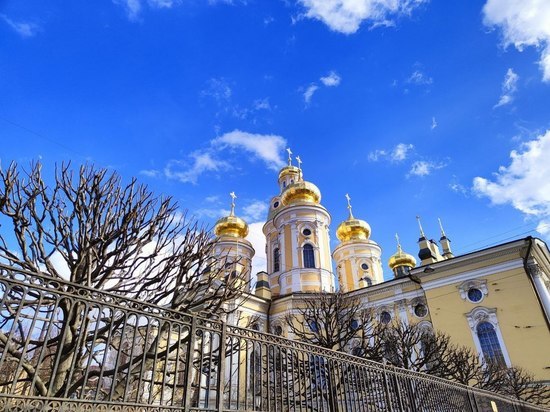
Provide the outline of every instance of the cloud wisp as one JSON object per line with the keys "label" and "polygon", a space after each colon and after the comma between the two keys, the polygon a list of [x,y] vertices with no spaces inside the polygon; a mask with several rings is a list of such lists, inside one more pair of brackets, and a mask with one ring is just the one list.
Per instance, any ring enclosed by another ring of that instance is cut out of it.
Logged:
{"label": "cloud wisp", "polygon": [[[326,76],[322,76],[318,79],[322,86],[327,87],[335,87],[339,86],[341,82],[341,78],[339,74],[334,71],[330,71]],[[303,93],[303,96],[306,107],[310,104],[314,94],[319,90],[320,86],[315,81],[307,87]],[[300,90],[304,90],[303,88]]]}
{"label": "cloud wisp", "polygon": [[507,0],[488,0],[483,8],[483,20],[485,25],[489,27],[499,29],[502,35],[502,42],[505,48],[511,45],[521,52],[527,47],[536,47],[540,52],[540,58],[539,62],[543,75],[543,80],[550,83],[550,2],[543,0],[525,0],[521,1]]}
{"label": "cloud wisp", "polygon": [[268,169],[277,170],[285,165],[282,154],[287,144],[286,140],[282,136],[270,134],[258,134],[250,133],[239,130],[234,130],[211,140],[206,148],[192,152],[183,159],[173,159],[168,162],[162,171],[153,169],[141,170],[140,174],[153,178],[162,176],[185,183],[197,184],[200,177],[205,174],[217,174],[234,169],[232,160],[236,157],[262,162]]}
{"label": "cloud wisp", "polygon": [[399,143],[390,150],[382,149],[377,149],[373,151],[368,154],[368,160],[374,162],[384,160],[388,160],[392,162],[401,162],[405,160],[409,157],[411,153],[414,148],[414,145],[405,143]]}
{"label": "cloud wisp", "polygon": [[391,26],[395,25],[395,19],[405,16],[410,16],[412,12],[422,4],[427,2],[427,0],[298,0],[305,9],[304,17],[319,20],[326,24],[331,30],[345,34],[352,34],[356,32],[364,22],[370,23],[371,28],[382,26]]}
{"label": "cloud wisp", "polygon": [[419,177],[424,177],[430,175],[435,170],[444,168],[447,164],[440,162],[428,161],[424,160],[414,161],[406,177],[414,176]]}
{"label": "cloud wisp", "polygon": [[534,139],[523,144],[520,151],[514,150],[510,153],[511,163],[507,166],[501,166],[495,174],[493,180],[482,177],[476,177],[473,181],[473,190],[477,195],[489,198],[492,204],[499,205],[508,204],[524,214],[538,221],[537,231],[546,237],[550,236],[550,161],[550,129]]}
{"label": "cloud wisp", "polygon": [[27,22],[17,22],[11,19],[4,14],[0,14],[0,20],[4,21],[10,28],[23,38],[29,38],[34,36],[39,32],[39,28],[36,24]]}
{"label": "cloud wisp", "polygon": [[506,73],[504,80],[502,84],[502,92],[498,102],[493,108],[497,108],[512,103],[515,97],[515,94],[517,90],[517,83],[520,77],[514,72],[512,68],[509,68]]}

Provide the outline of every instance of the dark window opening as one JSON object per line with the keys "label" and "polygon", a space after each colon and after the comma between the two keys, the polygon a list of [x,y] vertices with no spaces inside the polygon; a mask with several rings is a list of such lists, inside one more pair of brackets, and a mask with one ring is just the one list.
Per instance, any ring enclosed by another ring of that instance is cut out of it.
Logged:
{"label": "dark window opening", "polygon": [[273,252],[273,271],[276,272],[280,271],[280,257],[279,248],[275,248]]}
{"label": "dark window opening", "polygon": [[305,244],[303,248],[304,269],[305,268],[315,268],[315,263],[314,250],[312,245],[310,244]]}

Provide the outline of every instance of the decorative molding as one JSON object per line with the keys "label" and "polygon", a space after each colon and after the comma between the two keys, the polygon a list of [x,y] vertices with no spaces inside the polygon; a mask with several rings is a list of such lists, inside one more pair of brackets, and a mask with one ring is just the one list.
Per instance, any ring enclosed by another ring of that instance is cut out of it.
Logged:
{"label": "decorative molding", "polygon": [[504,359],[507,366],[510,367],[512,363],[506,348],[499,326],[497,315],[497,308],[489,308],[478,306],[469,312],[464,314],[468,322],[478,354],[483,358],[484,356],[478,336],[477,331],[477,326],[483,322],[488,322],[493,325],[500,347]]}
{"label": "decorative molding", "polygon": [[[498,273],[523,267],[523,263],[521,259],[510,261],[495,265],[488,266],[483,268],[477,269],[451,276],[446,276],[430,281],[422,281],[422,287],[426,290],[428,290],[452,284],[482,277],[486,277]],[[410,273],[418,276],[419,272],[414,273],[415,268]],[[435,274],[439,270],[432,265],[436,271]]]}
{"label": "decorative molding", "polygon": [[[487,279],[473,279],[469,280],[463,282],[459,285],[457,287],[460,293],[460,295],[463,300],[467,300],[472,303],[478,303],[482,301],[488,294]],[[482,297],[479,301],[475,302],[469,299],[468,294],[469,290],[473,288],[478,289],[482,292]]]}

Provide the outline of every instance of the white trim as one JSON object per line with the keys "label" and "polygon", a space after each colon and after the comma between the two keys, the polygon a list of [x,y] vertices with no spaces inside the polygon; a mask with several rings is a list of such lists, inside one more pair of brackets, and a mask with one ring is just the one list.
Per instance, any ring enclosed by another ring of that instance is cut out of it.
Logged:
{"label": "white trim", "polygon": [[[422,285],[425,290],[428,290],[451,284],[491,275],[498,273],[523,267],[523,263],[520,259],[512,261],[506,262],[497,265],[493,265],[472,271],[464,272],[454,276],[447,276],[430,281],[422,281]],[[441,271],[436,269],[436,274]]]}
{"label": "white trim", "polygon": [[477,333],[477,326],[483,322],[489,322],[494,328],[505,362],[508,367],[511,367],[512,363],[505,345],[503,337],[500,330],[497,315],[497,308],[489,308],[477,306],[465,315],[471,330],[473,340],[480,358],[483,360],[484,356]]}

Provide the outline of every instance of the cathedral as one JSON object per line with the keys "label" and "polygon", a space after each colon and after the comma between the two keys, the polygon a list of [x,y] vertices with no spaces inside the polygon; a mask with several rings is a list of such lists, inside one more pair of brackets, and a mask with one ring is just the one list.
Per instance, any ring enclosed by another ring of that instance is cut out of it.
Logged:
{"label": "cathedral", "polygon": [[[242,277],[249,287],[237,310],[228,321],[243,324],[243,319],[258,319],[254,327],[266,332],[292,338],[285,321],[286,315],[303,306],[304,299],[313,299],[316,293],[340,290],[358,299],[364,307],[373,310],[377,321],[387,323],[394,321],[413,323],[446,333],[454,343],[472,348],[483,358],[495,359],[509,366],[519,366],[534,374],[536,379],[550,383],[550,251],[543,240],[531,237],[523,238],[459,256],[453,255],[450,241],[442,228],[439,243],[426,237],[419,219],[418,259],[403,250],[397,237],[397,249],[387,262],[383,261],[381,248],[372,238],[369,223],[353,215],[350,199],[347,194],[349,217],[335,229],[339,244],[331,251],[329,230],[332,218],[321,202],[321,192],[316,185],[304,179],[299,156],[295,167],[289,154],[288,164],[278,174],[278,192],[271,200],[266,222],[263,227],[266,242],[265,250],[256,251],[247,239],[248,224],[235,214],[234,193],[230,215],[217,220],[214,231],[217,237],[216,256],[226,256],[224,263],[229,275]],[[251,262],[255,253],[267,253],[267,269],[251,277]],[[385,263],[393,273],[393,279],[385,281],[382,275]]]}

